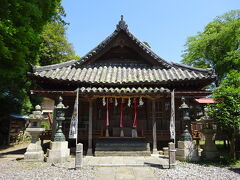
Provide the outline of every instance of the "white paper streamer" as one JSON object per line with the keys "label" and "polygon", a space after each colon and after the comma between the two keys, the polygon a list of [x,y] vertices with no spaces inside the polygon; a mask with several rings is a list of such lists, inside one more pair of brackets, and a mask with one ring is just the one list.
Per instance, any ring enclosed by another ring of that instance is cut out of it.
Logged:
{"label": "white paper streamer", "polygon": [[117,98],[115,98],[115,106],[119,105],[118,104]]}
{"label": "white paper streamer", "polygon": [[131,99],[129,97],[128,101],[128,105],[130,108],[131,104]]}
{"label": "white paper streamer", "polygon": [[144,105],[144,103],[142,99],[142,97],[140,97],[139,100],[139,105],[142,106]]}
{"label": "white paper streamer", "polygon": [[104,107],[106,105],[106,101],[104,96],[103,98],[103,105]]}

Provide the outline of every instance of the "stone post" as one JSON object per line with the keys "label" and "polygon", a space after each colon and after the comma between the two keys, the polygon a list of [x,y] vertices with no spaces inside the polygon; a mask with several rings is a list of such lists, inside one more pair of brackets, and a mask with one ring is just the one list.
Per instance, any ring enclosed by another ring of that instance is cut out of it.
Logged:
{"label": "stone post", "polygon": [[79,143],[76,145],[76,152],[75,165],[75,169],[78,170],[82,168],[83,166],[83,144]]}
{"label": "stone post", "polygon": [[176,168],[176,154],[175,143],[170,142],[168,145],[169,146],[168,150],[169,148],[169,169],[173,169]]}
{"label": "stone post", "polygon": [[153,154],[157,154],[157,139],[156,124],[156,112],[155,99],[153,99],[152,102],[152,124],[153,128],[152,126],[153,130]]}
{"label": "stone post", "polygon": [[91,98],[89,101],[89,117],[88,132],[88,149],[87,154],[88,156],[92,156],[93,155],[92,148],[92,127],[93,111],[93,101]]}

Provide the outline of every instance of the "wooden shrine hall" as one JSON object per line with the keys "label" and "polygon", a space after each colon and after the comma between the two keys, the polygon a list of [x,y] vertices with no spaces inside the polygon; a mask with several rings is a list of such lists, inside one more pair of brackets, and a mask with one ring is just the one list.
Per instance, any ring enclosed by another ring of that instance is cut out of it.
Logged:
{"label": "wooden shrine hall", "polygon": [[[58,96],[63,96],[63,103],[70,107],[66,113],[66,119],[63,124],[63,130],[67,139],[68,135],[70,122],[76,95],[76,89],[79,89],[78,141],[86,144],[88,154],[102,155],[108,151],[124,153],[125,151],[138,152],[143,151],[147,154],[151,151],[155,152],[159,146],[160,147],[170,140],[169,126],[171,111],[171,92],[175,90],[175,112],[176,120],[175,124],[176,130],[176,139],[178,139],[183,130],[184,122],[183,122],[178,108],[182,104],[181,97],[184,96],[187,103],[190,107],[191,120],[194,120],[194,112],[198,110],[195,98],[202,98],[212,93],[203,89],[217,78],[212,69],[201,69],[166,61],[155,53],[145,44],[139,40],[130,32],[126,23],[122,16],[114,32],[98,45],[79,60],[75,60],[53,65],[39,67],[35,65],[28,74],[31,79],[37,83],[40,89],[32,90],[32,92],[52,99],[57,103]],[[109,146],[108,142],[116,142],[115,146]]]}

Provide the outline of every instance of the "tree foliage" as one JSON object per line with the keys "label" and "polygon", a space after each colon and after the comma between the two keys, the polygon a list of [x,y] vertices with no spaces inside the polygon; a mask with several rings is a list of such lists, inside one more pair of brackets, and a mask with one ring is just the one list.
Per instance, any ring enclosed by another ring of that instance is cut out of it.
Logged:
{"label": "tree foliage", "polygon": [[[226,77],[221,83],[219,87],[214,90],[213,95],[213,96],[218,103],[209,106],[209,113],[216,122],[222,127],[228,131],[231,137],[233,146],[235,143],[235,137],[236,135],[235,130],[239,129],[240,127],[240,72],[235,70],[229,72]],[[234,145],[231,149],[232,155],[235,159],[235,148]]]}
{"label": "tree foliage", "polygon": [[39,35],[41,32],[44,25],[55,16],[56,16],[57,10],[60,6],[60,0],[37,0],[33,1],[25,0],[1,0],[0,3],[0,70],[1,77],[0,82],[0,114],[15,112],[19,112],[24,109],[27,110],[30,106],[26,88],[30,85],[26,78],[26,73],[30,64],[36,64],[39,51],[40,40]]}
{"label": "tree foliage", "polygon": [[223,80],[219,87],[214,90],[213,92],[213,96],[219,103],[211,105],[210,110],[211,116],[213,116],[216,121],[222,126],[226,127],[230,129],[239,128],[240,126],[240,72],[234,70],[227,74],[227,78]]}
{"label": "tree foliage", "polygon": [[198,33],[196,36],[189,37],[185,45],[186,49],[184,51],[183,58],[182,62],[186,64],[191,65],[197,67],[205,68],[210,67],[214,68],[215,71],[219,78],[219,81],[224,78],[227,73],[234,69],[240,70],[240,10],[233,10],[223,15],[218,17],[208,24],[206,26],[203,32]]}
{"label": "tree foliage", "polygon": [[40,65],[47,65],[59,63],[79,58],[80,57],[76,56],[72,46],[67,40],[66,35],[66,27],[61,23],[54,21],[45,25],[43,31],[40,36],[42,40],[42,42],[40,48],[40,59],[39,61]]}

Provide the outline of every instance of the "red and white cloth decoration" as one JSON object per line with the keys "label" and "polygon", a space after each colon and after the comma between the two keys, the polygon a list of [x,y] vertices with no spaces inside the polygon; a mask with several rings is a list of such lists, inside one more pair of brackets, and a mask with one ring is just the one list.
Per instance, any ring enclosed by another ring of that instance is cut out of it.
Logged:
{"label": "red and white cloth decoration", "polygon": [[106,99],[106,125],[108,128],[109,124],[109,102],[107,97]]}
{"label": "red and white cloth decoration", "polygon": [[124,126],[124,101],[122,98],[120,106],[120,127],[123,128]]}
{"label": "red and white cloth decoration", "polygon": [[138,123],[137,120],[137,99],[134,99],[134,118],[133,127],[136,128]]}

